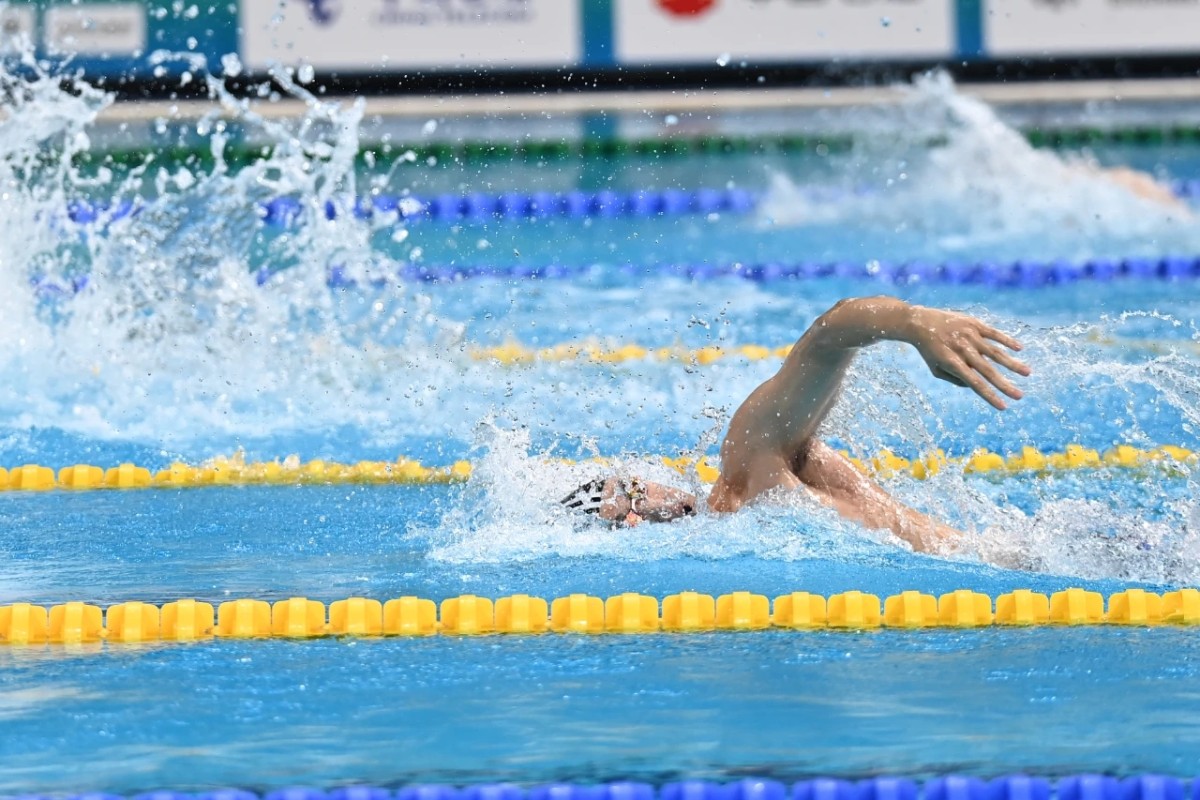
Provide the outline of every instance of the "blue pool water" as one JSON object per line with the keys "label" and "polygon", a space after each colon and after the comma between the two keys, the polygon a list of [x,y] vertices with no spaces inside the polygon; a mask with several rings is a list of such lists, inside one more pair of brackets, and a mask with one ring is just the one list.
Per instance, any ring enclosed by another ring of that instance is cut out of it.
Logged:
{"label": "blue pool water", "polygon": [[[907,501],[968,530],[969,548],[956,560],[913,554],[888,537],[852,526],[798,496],[736,514],[614,533],[565,516],[554,501],[596,469],[545,459],[603,454],[678,483],[653,457],[715,451],[727,416],[778,361],[549,363],[512,367],[471,357],[473,348],[499,344],[786,345],[840,297],[884,291],[916,302],[969,310],[1020,336],[1033,369],[1024,400],[1004,415],[929,376],[913,352],[882,345],[860,359],[826,436],[859,453],[1023,447],[1197,445],[1196,284],[1128,280],[1026,289],[836,280],[769,282],[664,278],[648,267],[661,262],[1076,259],[1200,254],[1195,211],[1138,200],[1084,164],[1089,157],[1182,179],[1200,175],[1200,151],[1186,148],[1058,154],[1030,149],[991,111],[931,79],[895,110],[847,111],[832,123],[864,133],[848,154],[476,165],[398,162],[357,169],[358,121],[354,108],[316,107],[306,128],[280,128],[244,114],[237,124],[278,147],[258,164],[228,172],[148,165],[142,173],[74,174],[67,155],[88,149],[99,95],[68,96],[47,79],[0,126],[0,180],[8,210],[0,222],[0,465],[138,462],[151,468],[242,452],[249,458],[473,460],[477,473],[466,486],[228,488],[110,493],[0,494],[0,603],[253,598],[422,597],[702,592],[976,591],[1167,588],[1198,584],[1195,483],[1189,472],[1082,472],[994,479],[950,470],[925,483],[896,478],[887,485]],[[1196,772],[1196,636],[1191,629],[1074,629],[665,636],[215,642],[190,646],[0,649],[0,794],[453,781],[836,775],[1106,771]],[[393,220],[323,219],[323,202],[371,193],[723,187],[745,186],[766,198],[755,215],[402,225]],[[595,265],[570,280],[501,280],[329,289],[329,267],[364,279],[393,274],[400,263]],[[83,197],[137,200],[143,212],[109,224],[71,225],[61,210]],[[283,194],[303,201],[302,223],[283,231],[261,224],[255,204]],[[32,288],[30,277],[87,275],[86,291],[54,299]],[[216,124],[198,134],[221,145]]]}
{"label": "blue pool water", "polygon": [[[923,777],[955,771],[990,776],[1018,770],[1053,776],[1073,771],[1190,773],[1194,768],[1195,693],[1179,689],[1196,681],[1196,638],[1180,630],[1046,630],[858,635],[761,633],[670,637],[567,637],[221,643],[217,646],[124,648],[102,656],[87,653],[34,655],[3,669],[16,688],[6,689],[6,789],[73,790],[82,783],[127,792],[162,784],[189,790],[231,784],[261,788],[300,784],[577,780],[774,777],[899,773]],[[38,768],[48,752],[69,752],[74,763]]]}

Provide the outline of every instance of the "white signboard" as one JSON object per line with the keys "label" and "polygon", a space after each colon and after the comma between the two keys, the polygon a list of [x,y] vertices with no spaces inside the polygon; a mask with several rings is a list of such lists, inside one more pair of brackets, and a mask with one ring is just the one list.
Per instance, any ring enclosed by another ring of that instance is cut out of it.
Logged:
{"label": "white signboard", "polygon": [[147,13],[145,5],[137,3],[80,3],[82,4],[49,6],[45,14],[45,46],[51,53],[96,56],[132,57],[141,55],[145,51],[147,40]]}
{"label": "white signboard", "polygon": [[988,55],[1005,56],[1015,55],[1164,52],[1200,52],[1200,0],[983,0],[984,48]]}
{"label": "white signboard", "polygon": [[615,0],[615,50],[618,61],[627,64],[668,63],[723,63],[807,60],[842,56],[869,57],[942,57],[954,54],[954,0]]}
{"label": "white signboard", "polygon": [[36,11],[33,6],[17,6],[8,5],[0,7],[0,55],[9,55],[21,52],[23,48],[22,39],[32,44],[35,37]]}
{"label": "white signboard", "polygon": [[579,63],[583,43],[578,0],[242,0],[242,56],[247,65],[256,70],[278,63],[306,63],[318,69],[367,71],[417,67],[438,68],[557,66]]}

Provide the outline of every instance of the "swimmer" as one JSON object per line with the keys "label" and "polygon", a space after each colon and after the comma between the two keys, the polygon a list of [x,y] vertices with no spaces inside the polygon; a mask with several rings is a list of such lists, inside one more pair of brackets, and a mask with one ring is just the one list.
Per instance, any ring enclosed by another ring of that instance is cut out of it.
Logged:
{"label": "swimmer", "polygon": [[[713,512],[734,512],[774,489],[803,489],[847,519],[875,529],[887,529],[917,550],[926,552],[952,550],[960,532],[898,501],[860,471],[847,459],[817,437],[818,430],[836,399],[848,368],[859,349],[881,341],[903,341],[915,346],[935,377],[972,390],[998,410],[1006,409],[1006,399],[1019,400],[1023,395],[1007,373],[1028,377],[1031,369],[1010,353],[1022,349],[1017,340],[971,316],[914,305],[889,297],[844,299],[818,318],[796,343],[778,372],[752,392],[733,415],[721,449],[722,472],[706,501]],[[700,501],[684,490],[629,477],[614,476],[586,483],[561,501],[565,507],[622,525],[669,521],[696,513]]]}
{"label": "swimmer", "polygon": [[1089,165],[1088,169],[1140,198],[1190,214],[1190,206],[1167,185],[1161,182],[1148,173],[1125,167],[1114,167],[1106,168]]}

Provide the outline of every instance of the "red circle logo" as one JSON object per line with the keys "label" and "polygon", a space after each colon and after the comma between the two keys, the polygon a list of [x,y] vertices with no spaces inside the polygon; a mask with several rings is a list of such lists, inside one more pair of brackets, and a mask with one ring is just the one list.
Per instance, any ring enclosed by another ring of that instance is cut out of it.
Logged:
{"label": "red circle logo", "polygon": [[693,16],[702,14],[708,11],[716,4],[716,0],[656,0],[657,4],[668,13],[679,16]]}

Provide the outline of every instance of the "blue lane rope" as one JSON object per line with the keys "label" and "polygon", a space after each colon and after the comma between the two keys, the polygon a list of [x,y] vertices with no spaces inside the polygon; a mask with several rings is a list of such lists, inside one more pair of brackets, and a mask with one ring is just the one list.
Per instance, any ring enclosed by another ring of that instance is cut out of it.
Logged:
{"label": "blue lane rope", "polygon": [[[1159,258],[1094,259],[1081,262],[1024,260],[1013,262],[882,262],[782,262],[710,264],[698,263],[635,265],[439,265],[403,265],[387,276],[361,282],[337,265],[328,271],[326,282],[331,289],[350,289],[364,286],[383,287],[397,280],[412,283],[453,283],[482,278],[505,280],[567,280],[600,273],[623,278],[658,277],[684,279],[696,282],[720,279],[737,279],[760,283],[828,279],[860,280],[899,285],[933,283],[1027,289],[1081,282],[1105,282],[1123,279],[1177,281],[1200,278],[1200,256],[1167,256]],[[87,273],[63,278],[43,275],[35,275],[30,280],[38,294],[48,298],[69,296],[83,290],[91,280]],[[276,272],[265,268],[255,273],[256,283],[265,285]]]}
{"label": "blue lane rope", "polygon": [[1192,201],[1196,200],[1200,200],[1200,179],[1176,179],[1167,182],[1167,185],[1174,194],[1181,199]]}
{"label": "blue lane rope", "polygon": [[[395,273],[403,282],[452,283],[476,278],[561,280],[581,277],[595,272],[622,277],[667,277],[701,281],[731,278],[763,283],[834,278],[895,284],[934,283],[1019,288],[1030,288],[1086,281],[1102,282],[1125,278],[1148,280],[1178,280],[1200,278],[1200,257],[1169,256],[1160,258],[1095,259],[1081,262],[1024,260],[1013,262],[882,262],[766,262],[762,263],[621,265],[404,265]],[[329,271],[328,284],[331,288],[352,288],[360,283],[339,267]],[[258,283],[265,283],[273,274],[265,270],[258,272]],[[382,279],[373,282],[380,286],[388,281]]]}
{"label": "blue lane rope", "polygon": [[[717,188],[615,191],[511,192],[499,194],[471,193],[465,195],[441,194],[430,197],[385,195],[357,198],[350,210],[354,217],[367,220],[377,214],[395,214],[399,220],[484,221],[496,219],[595,218],[645,218],[694,214],[745,214],[756,210],[761,199],[757,193],[739,187]],[[113,203],[76,201],[68,205],[68,218],[79,225],[115,221],[139,212],[142,208],[129,201]],[[303,203],[295,197],[278,197],[258,205],[259,216],[266,225],[286,228],[297,223],[303,212]],[[1168,182],[1169,189],[1182,199],[1200,201],[1200,179],[1181,179]],[[322,208],[326,219],[335,220],[342,214],[339,205],[327,200]]]}
{"label": "blue lane rope", "polygon": [[[555,783],[524,788],[513,784],[489,783],[460,787],[436,784],[414,785],[394,790],[368,786],[343,787],[327,791],[309,787],[289,787],[259,795],[243,789],[229,788],[195,794],[165,791],[136,794],[130,800],[1193,800],[1200,791],[1200,782],[1161,775],[1143,774],[1121,779],[1095,774],[1076,774],[1052,782],[1044,778],[1013,774],[988,781],[972,777],[952,775],[930,779],[921,784],[904,777],[877,777],[856,781],[831,778],[808,779],[789,785],[774,780],[746,779],[724,784],[702,781],[681,781],[655,787],[646,783],[622,781],[590,785]],[[127,800],[120,795],[93,793],[70,796],[67,800]],[[37,795],[27,795],[20,800],[51,800]]]}
{"label": "blue lane rope", "polygon": [[[757,209],[760,197],[746,188],[717,188],[585,192],[581,191],[489,194],[475,193],[464,195],[441,194],[431,197],[384,195],[356,199],[350,211],[357,219],[370,219],[376,214],[395,214],[399,220],[484,221],[495,219],[598,218],[677,216],[692,214],[745,214]],[[111,204],[78,201],[68,205],[68,218],[79,225],[114,221],[139,212],[141,208],[128,201]],[[293,197],[278,197],[258,205],[258,214],[265,224],[274,227],[288,227],[299,222],[304,207],[302,201]],[[325,201],[322,210],[326,219],[335,220],[343,213],[334,201]]]}

